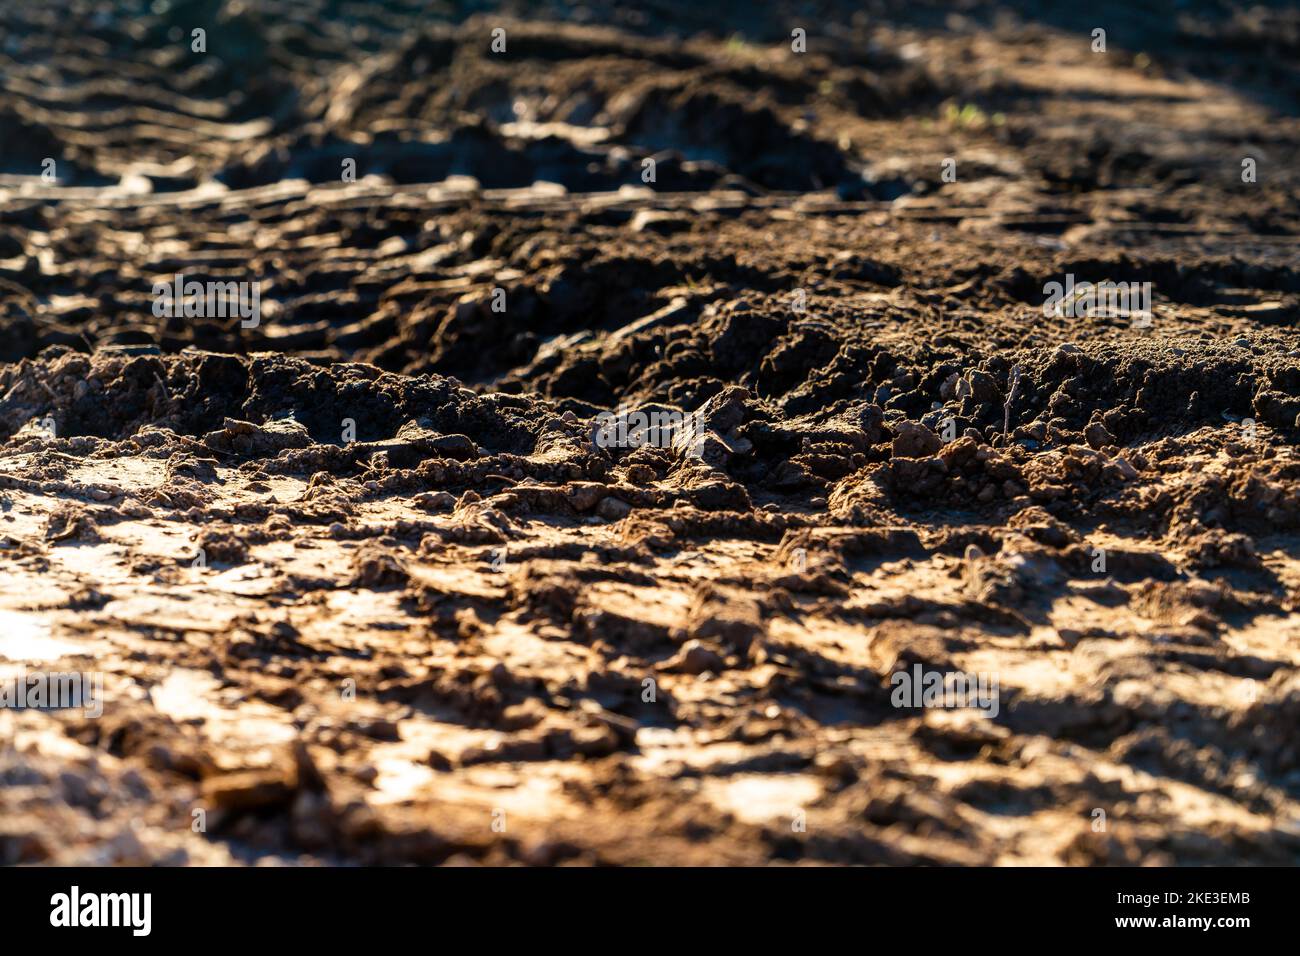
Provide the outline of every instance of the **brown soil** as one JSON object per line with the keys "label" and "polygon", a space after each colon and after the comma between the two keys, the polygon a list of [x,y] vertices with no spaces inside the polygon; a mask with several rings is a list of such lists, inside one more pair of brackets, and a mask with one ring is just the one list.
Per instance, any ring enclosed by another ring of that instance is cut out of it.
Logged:
{"label": "brown soil", "polygon": [[[0,862],[647,863],[1300,863],[1300,265],[1300,19],[1293,10],[1212,5],[1154,17],[1111,3],[1080,20],[1074,5],[817,5],[824,12],[661,2],[434,17],[397,3],[337,5],[204,3],[118,17],[65,0],[0,10],[0,679],[24,669],[102,672],[105,712],[0,708]],[[262,319],[155,317],[152,284],[182,271],[188,278],[261,282]],[[598,414],[621,407],[701,413],[703,450],[599,447]],[[1153,316],[1044,317],[1043,284],[1065,277],[1152,283]],[[996,676],[999,712],[892,705],[892,674],[915,668]],[[189,29],[206,25],[208,53],[190,53]],[[1089,49],[1095,26],[1108,29],[1108,53]],[[43,158],[57,160],[58,184],[39,180]],[[790,52],[793,27],[807,29],[807,53]],[[507,29],[507,54],[489,52],[495,27]],[[1258,182],[1241,182],[1242,158],[1257,160]]]}

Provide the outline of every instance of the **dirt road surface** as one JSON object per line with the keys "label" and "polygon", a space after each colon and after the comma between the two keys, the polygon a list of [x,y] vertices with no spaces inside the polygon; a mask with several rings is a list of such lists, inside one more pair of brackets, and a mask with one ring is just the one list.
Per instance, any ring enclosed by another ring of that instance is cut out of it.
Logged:
{"label": "dirt road surface", "polygon": [[[97,707],[0,707],[0,861],[7,863],[1054,864],[1297,863],[1300,859],[1300,257],[1300,17],[1294,7],[1195,3],[1143,14],[1124,4],[753,4],[521,5],[470,14],[449,5],[220,2],[120,5],[61,0],[0,7],[0,685],[52,672],[93,675]],[[159,305],[177,274],[185,281],[257,283],[258,315]],[[1150,307],[1069,299],[1044,312],[1048,283],[1135,283]],[[948,675],[947,695],[924,696],[928,674]]]}

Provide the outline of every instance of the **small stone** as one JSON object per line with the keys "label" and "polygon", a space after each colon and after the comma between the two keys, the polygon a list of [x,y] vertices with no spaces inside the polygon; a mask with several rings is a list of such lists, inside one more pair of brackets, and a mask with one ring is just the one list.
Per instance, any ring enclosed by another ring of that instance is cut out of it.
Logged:
{"label": "small stone", "polygon": [[610,496],[602,499],[595,510],[598,516],[608,521],[617,521],[627,516],[632,511],[632,506],[618,498]]}
{"label": "small stone", "polygon": [[725,669],[725,662],[717,653],[698,640],[694,639],[686,642],[675,656],[660,666],[661,671],[696,675],[709,671],[719,673]]}
{"label": "small stone", "polygon": [[893,457],[912,458],[921,458],[933,455],[943,447],[943,442],[932,430],[916,422],[904,421],[897,426],[892,444]]}
{"label": "small stone", "polygon": [[1107,446],[1114,445],[1116,441],[1115,436],[1100,422],[1093,422],[1084,429],[1084,437],[1090,447],[1096,451]]}
{"label": "small stone", "polygon": [[278,770],[259,770],[224,774],[204,780],[202,787],[204,798],[217,808],[229,810],[247,810],[284,805],[290,800],[295,789],[294,783]]}
{"label": "small stone", "polygon": [[456,504],[455,496],[443,491],[421,493],[414,498],[414,505],[424,511],[433,512],[448,511],[454,508]]}
{"label": "small stone", "polygon": [[605,485],[594,482],[579,482],[570,483],[564,487],[564,492],[570,503],[576,511],[583,512],[591,511],[604,499]]}

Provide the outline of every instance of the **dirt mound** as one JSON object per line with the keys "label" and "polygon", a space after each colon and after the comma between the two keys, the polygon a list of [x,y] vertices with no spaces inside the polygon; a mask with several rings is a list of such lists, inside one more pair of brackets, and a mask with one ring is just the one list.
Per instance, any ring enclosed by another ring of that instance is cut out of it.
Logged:
{"label": "dirt mound", "polygon": [[[1300,486],[1300,280],[1294,15],[1195,3],[1167,18],[1111,3],[1085,14],[1055,5],[827,5],[815,22],[791,4],[518,4],[439,19],[400,3],[56,3],[2,7],[0,15],[0,578],[0,680],[35,670],[92,676],[95,707],[0,709],[0,861],[60,863],[925,863],[980,864],[1295,863],[1300,857],[1300,771],[1289,735],[1297,713]],[[1108,51],[1092,50],[1093,16],[1108,24]]]}

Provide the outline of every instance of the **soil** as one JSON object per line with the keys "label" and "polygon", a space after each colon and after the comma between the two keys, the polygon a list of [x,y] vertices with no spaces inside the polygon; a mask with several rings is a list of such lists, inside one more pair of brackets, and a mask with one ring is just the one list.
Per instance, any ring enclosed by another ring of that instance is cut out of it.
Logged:
{"label": "soil", "polygon": [[[0,679],[35,670],[101,674],[104,712],[0,708],[0,863],[1165,864],[1300,863],[1300,167],[1300,14],[1288,7],[1188,4],[1165,16],[1117,4],[794,4],[512,5],[467,16],[450,5],[213,2],[103,5],[63,0],[0,8]],[[154,282],[259,281],[261,320],[155,315]],[[995,677],[998,711],[894,704],[895,675],[917,669]],[[1151,283],[1152,314],[1044,315],[1045,283],[1079,280]],[[698,413],[701,447],[601,447],[602,412]]]}

